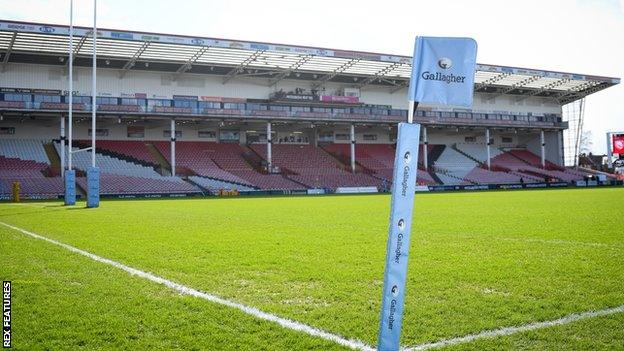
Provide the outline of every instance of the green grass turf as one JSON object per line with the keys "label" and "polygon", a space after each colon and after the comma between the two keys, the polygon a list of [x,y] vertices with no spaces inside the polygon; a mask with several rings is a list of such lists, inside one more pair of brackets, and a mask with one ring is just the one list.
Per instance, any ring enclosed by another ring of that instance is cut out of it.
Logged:
{"label": "green grass turf", "polygon": [[174,291],[140,278],[132,277],[119,269],[97,263],[86,257],[69,253],[63,249],[0,226],[2,261],[1,277],[12,279],[13,348],[17,350],[112,350],[116,349],[135,350],[251,350],[292,349],[293,344],[302,349],[345,350],[334,343],[281,328],[273,323],[259,320],[236,310],[229,309],[195,298],[181,295]]}
{"label": "green grass turf", "polygon": [[[369,196],[346,196],[123,201],[103,201],[100,209],[67,208],[55,203],[0,204],[0,220],[186,285],[374,345],[377,331],[390,196]],[[413,345],[497,328],[558,318],[571,313],[624,305],[624,233],[619,226],[617,205],[624,195],[624,188],[431,194],[417,194],[412,238],[402,344]],[[169,348],[173,338],[183,338],[180,348],[220,349],[214,344],[232,345],[230,349],[328,349],[324,342],[265,323],[202,300],[179,296],[166,289],[6,229],[0,231],[1,278],[14,280],[16,321],[21,313],[32,317],[24,327],[15,324],[15,346],[19,347],[19,336],[30,343],[28,349],[40,342],[52,349],[64,342],[75,346],[80,341],[104,348],[110,342],[134,348]],[[501,349],[581,349],[622,347],[623,316],[615,315],[547,329],[455,346],[451,350]],[[114,308],[117,317],[105,334],[87,326],[102,312],[97,305],[104,301]],[[70,325],[58,324],[55,301],[62,300],[67,312],[63,318],[86,324],[75,333]],[[175,319],[178,332],[167,334],[168,316]],[[131,341],[125,324],[132,330],[144,325],[145,333],[135,332]],[[80,283],[67,291],[53,286],[68,286],[62,282]],[[46,328],[50,330],[44,340],[37,336]],[[20,285],[25,305],[20,305]]]}

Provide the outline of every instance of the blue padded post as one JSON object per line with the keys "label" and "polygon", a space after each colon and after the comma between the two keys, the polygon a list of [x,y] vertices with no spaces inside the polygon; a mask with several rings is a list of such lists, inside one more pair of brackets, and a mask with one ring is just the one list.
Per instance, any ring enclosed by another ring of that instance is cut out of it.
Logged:
{"label": "blue padded post", "polygon": [[95,208],[99,207],[100,197],[99,188],[100,190],[100,171],[98,167],[90,167],[87,171],[87,208]]}
{"label": "blue padded post", "polygon": [[64,174],[65,174],[65,182],[64,205],[75,205],[76,201],[76,187],[75,170],[66,170]]}
{"label": "blue padded post", "polygon": [[399,123],[393,176],[391,208],[383,289],[378,342],[378,351],[392,351],[399,350],[403,311],[410,238],[417,172],[420,131],[420,124]]}

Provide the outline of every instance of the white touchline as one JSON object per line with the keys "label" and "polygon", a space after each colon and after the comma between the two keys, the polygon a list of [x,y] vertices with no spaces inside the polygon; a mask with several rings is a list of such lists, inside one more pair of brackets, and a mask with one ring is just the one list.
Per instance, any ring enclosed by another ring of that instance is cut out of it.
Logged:
{"label": "white touchline", "polygon": [[496,240],[514,241],[518,242],[539,243],[549,244],[558,245],[556,244],[565,245],[572,245],[594,247],[607,248],[617,250],[624,249],[624,246],[615,244],[611,244],[592,242],[575,241],[571,240],[555,239],[549,239],[527,238],[509,238],[497,237]]}
{"label": "white touchline", "polygon": [[95,261],[103,263],[120,269],[134,275],[168,287],[184,294],[204,299],[215,303],[234,308],[254,317],[276,323],[284,328],[293,330],[324,339],[347,347],[352,349],[368,351],[374,351],[374,348],[358,340],[347,339],[341,336],[298,322],[281,317],[259,310],[259,309],[221,298],[217,296],[203,292],[194,289],[138,269],[133,268],[112,260],[108,259],[60,242],[11,225],[0,221],[1,225],[22,233],[31,237],[45,241],[56,245],[78,254],[88,257]]}
{"label": "white touchline", "polygon": [[571,314],[555,320],[532,323],[519,326],[507,327],[478,333],[455,338],[446,339],[434,342],[409,347],[402,349],[405,351],[417,351],[433,349],[453,345],[471,342],[478,339],[502,336],[544,328],[568,324],[576,321],[603,316],[619,313],[624,313],[624,305],[606,309]]}

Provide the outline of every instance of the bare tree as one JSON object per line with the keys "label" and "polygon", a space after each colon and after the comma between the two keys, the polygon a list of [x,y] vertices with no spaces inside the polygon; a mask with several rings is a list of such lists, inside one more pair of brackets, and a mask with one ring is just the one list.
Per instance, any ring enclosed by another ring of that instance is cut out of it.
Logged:
{"label": "bare tree", "polygon": [[588,130],[582,132],[580,139],[579,152],[579,154],[584,154],[586,155],[592,152],[593,146],[593,141],[592,132]]}

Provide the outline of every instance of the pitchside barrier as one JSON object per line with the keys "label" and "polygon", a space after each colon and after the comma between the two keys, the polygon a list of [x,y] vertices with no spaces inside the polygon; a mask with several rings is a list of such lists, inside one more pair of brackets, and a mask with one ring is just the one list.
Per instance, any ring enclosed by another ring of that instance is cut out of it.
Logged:
{"label": "pitchside barrier", "polygon": [[379,192],[377,188],[378,187],[374,187],[371,186],[367,187],[340,187],[336,188],[335,193],[340,194],[348,194],[367,193],[375,193]]}
{"label": "pitchside barrier", "polygon": [[[589,182],[583,181],[579,181],[575,183],[556,182],[548,183],[508,184],[468,185],[449,185],[427,186],[415,186],[415,192],[434,192],[496,190],[531,189],[549,188],[588,187],[597,187],[620,186],[624,186],[624,181]],[[130,193],[126,194],[101,194],[100,197],[110,199],[159,198],[208,197],[214,197],[214,195],[204,195],[200,193]],[[241,196],[294,195],[315,195],[330,194],[323,189],[310,189],[308,190],[294,190],[286,191],[282,190],[268,191],[240,191]],[[20,194],[20,199],[25,200],[38,200],[63,199],[64,195],[52,194]],[[8,200],[12,200],[12,194],[0,194],[0,201]],[[82,195],[76,195],[77,199],[82,199]]]}
{"label": "pitchside barrier", "polygon": [[572,183],[560,182],[553,182],[551,183],[545,183],[503,184],[474,185],[450,185],[428,186],[428,191],[443,191],[466,190],[494,190],[517,189],[524,189],[547,188],[558,188],[572,186]]}

